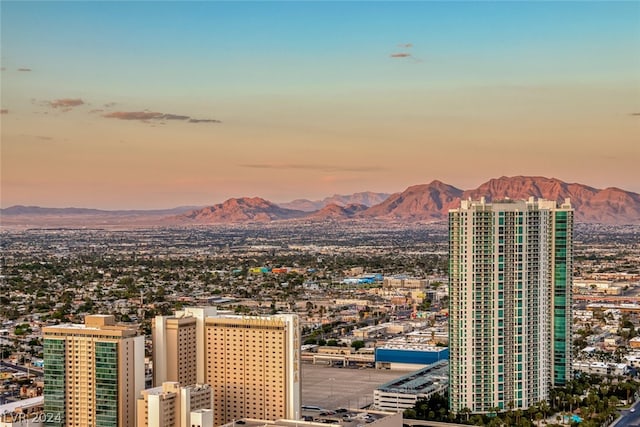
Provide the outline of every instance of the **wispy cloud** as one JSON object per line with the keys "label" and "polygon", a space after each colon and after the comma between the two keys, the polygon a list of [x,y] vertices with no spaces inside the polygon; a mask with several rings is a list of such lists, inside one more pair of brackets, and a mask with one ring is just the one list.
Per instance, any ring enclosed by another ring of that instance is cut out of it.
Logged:
{"label": "wispy cloud", "polygon": [[0,114],[8,114],[9,112],[9,110],[7,109],[1,109],[0,112]]}
{"label": "wispy cloud", "polygon": [[241,164],[240,167],[256,169],[268,169],[291,170],[314,170],[326,172],[371,172],[385,169],[377,165],[357,166],[345,166],[331,165],[309,164],[282,164],[260,163],[258,164]]}
{"label": "wispy cloud", "polygon": [[103,117],[108,118],[113,118],[123,120],[148,120],[161,118],[164,114],[157,112],[148,112],[144,111],[140,112],[124,112],[119,111],[108,113],[103,115]]}
{"label": "wispy cloud", "polygon": [[393,58],[401,60],[410,60],[414,62],[422,62],[422,60],[409,53],[401,52],[399,53],[394,53],[390,54],[390,57]]}
{"label": "wispy cloud", "polygon": [[[400,58],[398,59],[406,58],[410,59],[416,62],[422,62],[422,60],[414,56],[412,53],[408,52],[395,52],[390,54],[391,59],[392,58]],[[397,47],[399,47],[403,49],[410,49],[413,47],[413,43],[401,43],[403,44],[398,44]]]}
{"label": "wispy cloud", "polygon": [[221,121],[220,120],[212,119],[196,119],[190,118],[189,121],[191,123],[221,123]]}
{"label": "wispy cloud", "polygon": [[196,119],[189,117],[191,116],[167,113],[144,111],[134,111],[130,112],[120,111],[112,112],[102,115],[106,118],[112,118],[122,120],[136,120],[140,121],[161,120],[176,120],[185,121],[191,123],[222,123],[218,120],[210,119]]}
{"label": "wispy cloud", "polygon": [[630,113],[631,116],[640,116],[640,112],[636,112],[634,113]]}
{"label": "wispy cloud", "polygon": [[189,116],[172,114],[164,114],[162,117],[162,119],[171,120],[187,120],[191,118]]}
{"label": "wispy cloud", "polygon": [[30,72],[33,70],[29,68],[18,68],[17,71],[22,72]]}
{"label": "wispy cloud", "polygon": [[81,99],[75,99],[66,98],[62,99],[59,99],[49,102],[49,105],[54,108],[62,108],[66,110],[67,111],[71,108],[77,106],[83,105],[84,101]]}

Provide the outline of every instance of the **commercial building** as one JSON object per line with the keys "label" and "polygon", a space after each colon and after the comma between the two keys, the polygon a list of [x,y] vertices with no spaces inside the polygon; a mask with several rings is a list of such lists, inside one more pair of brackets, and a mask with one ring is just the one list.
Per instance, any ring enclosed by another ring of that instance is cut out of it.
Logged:
{"label": "commercial building", "polygon": [[402,275],[400,276],[384,277],[383,282],[383,286],[386,288],[417,289],[424,289],[428,284],[428,279],[413,278],[407,277]]}
{"label": "commercial building", "polygon": [[403,343],[390,341],[385,344],[380,346],[375,349],[375,366],[379,369],[405,370],[413,370],[420,369],[440,361],[447,361],[449,358],[449,349],[446,347],[439,347],[423,343]]}
{"label": "commercial building", "polygon": [[117,325],[113,315],[87,315],[84,324],[63,324],[43,328],[44,342],[44,399],[45,425],[74,427],[107,426],[134,427],[136,420],[135,412],[137,396],[144,387],[144,336],[128,326]]}
{"label": "commercial building", "polygon": [[137,403],[137,427],[189,427],[193,426],[204,427],[213,427],[212,394],[210,385],[197,385],[182,387],[178,382],[165,382],[160,386],[142,391]]}
{"label": "commercial building", "polygon": [[455,412],[469,410],[473,413],[487,413],[499,408],[527,408],[549,397],[549,388],[564,385],[572,376],[571,351],[571,306],[573,211],[568,200],[558,206],[555,201],[530,199],[526,201],[504,201],[489,203],[485,201],[462,201],[460,208],[449,211],[450,278],[449,282],[450,312],[450,409]]}
{"label": "commercial building", "polygon": [[32,398],[21,400],[0,405],[0,427],[42,427],[44,418],[44,396],[38,396]]}
{"label": "commercial building", "polygon": [[154,380],[157,387],[159,380],[166,381],[180,377],[182,371],[186,378],[194,378],[190,373],[195,365],[196,382],[212,385],[214,425],[219,425],[243,418],[254,418],[272,420],[286,418],[295,419],[300,409],[300,329],[298,317],[292,314],[285,314],[269,316],[240,316],[219,312],[214,307],[195,307],[176,312],[174,316],[156,317],[153,335],[154,359]]}
{"label": "commercial building", "polygon": [[[328,424],[336,427],[357,427],[365,424],[370,427],[402,427],[403,420],[402,413],[386,412],[374,410],[369,410],[365,411],[349,409],[348,413],[343,413],[342,417],[334,415],[313,421],[306,421],[298,419],[283,419],[275,420],[253,419],[247,418],[240,420],[243,427],[326,427]],[[219,427],[238,427],[238,419]]]}
{"label": "commercial building", "polygon": [[629,368],[627,364],[623,363],[612,363],[593,361],[575,361],[573,364],[573,370],[589,374],[605,376],[607,375],[618,376],[627,375],[629,372]]}
{"label": "commercial building", "polygon": [[430,365],[426,367],[384,384],[374,390],[374,407],[379,410],[384,411],[403,411],[414,407],[418,399],[426,399],[437,393],[442,393],[448,388],[448,361],[444,360]]}

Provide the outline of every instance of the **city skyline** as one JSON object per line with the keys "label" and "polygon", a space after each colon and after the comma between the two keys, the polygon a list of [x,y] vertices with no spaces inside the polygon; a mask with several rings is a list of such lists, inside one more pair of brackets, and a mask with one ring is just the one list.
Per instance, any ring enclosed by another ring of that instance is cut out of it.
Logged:
{"label": "city skyline", "polygon": [[258,196],[277,202],[367,191],[393,193],[437,178],[459,188],[472,188],[496,176],[532,175],[640,192],[637,139],[640,114],[640,5],[636,2],[393,2],[1,2],[2,13],[2,208],[14,205],[67,206],[113,209],[145,209],[218,203],[231,197]]}

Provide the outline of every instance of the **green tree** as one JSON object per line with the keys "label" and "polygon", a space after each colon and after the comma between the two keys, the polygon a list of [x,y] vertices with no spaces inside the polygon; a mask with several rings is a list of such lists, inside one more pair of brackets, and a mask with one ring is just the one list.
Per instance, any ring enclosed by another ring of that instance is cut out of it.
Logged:
{"label": "green tree", "polygon": [[365,347],[365,342],[361,340],[356,340],[351,343],[351,347],[353,347],[356,351],[364,347]]}

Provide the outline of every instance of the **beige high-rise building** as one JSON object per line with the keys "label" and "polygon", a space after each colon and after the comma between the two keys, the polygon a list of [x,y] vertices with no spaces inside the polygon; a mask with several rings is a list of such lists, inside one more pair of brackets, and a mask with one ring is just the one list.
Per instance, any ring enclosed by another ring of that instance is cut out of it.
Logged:
{"label": "beige high-rise building", "polygon": [[294,419],[298,418],[300,406],[299,351],[300,344],[298,319],[296,315],[276,315],[261,317],[221,316],[207,318],[205,324],[207,340],[207,373],[206,382],[212,386],[214,402],[214,425],[225,424],[235,419],[248,418],[275,420],[283,418]]}
{"label": "beige high-rise building", "polygon": [[178,382],[183,385],[189,385],[205,382],[204,353],[205,349],[204,326],[204,319],[209,316],[215,316],[217,312],[215,307],[189,307],[177,312],[172,316],[156,316],[153,326],[152,336],[153,340],[153,385],[159,386],[168,381]]}
{"label": "beige high-rise building", "polygon": [[211,389],[209,385],[195,385],[182,387],[176,382],[165,382],[159,387],[143,390],[137,404],[137,427],[213,427],[213,416],[211,396]]}
{"label": "beige high-rise building", "polygon": [[[298,316],[291,314],[264,316],[240,316],[216,312],[214,307],[186,308],[172,316],[156,318],[154,329],[154,372],[155,384],[178,376],[180,362],[168,362],[189,359],[195,364],[197,382],[212,385],[214,426],[244,418],[275,420],[284,418],[293,419],[299,417],[300,407],[300,336]],[[174,332],[173,325],[179,330],[189,328],[195,319],[195,332]],[[196,358],[186,356],[195,349]],[[171,338],[172,333],[178,340]]]}
{"label": "beige high-rise building", "polygon": [[144,336],[138,334],[136,329],[116,324],[113,315],[87,315],[84,324],[63,324],[43,328],[44,342],[44,369],[45,373],[44,404],[47,421],[46,425],[74,427],[134,427],[136,420],[135,412],[137,396],[144,387]]}

